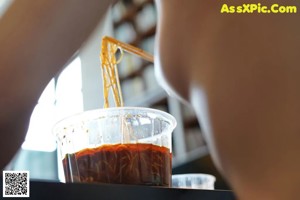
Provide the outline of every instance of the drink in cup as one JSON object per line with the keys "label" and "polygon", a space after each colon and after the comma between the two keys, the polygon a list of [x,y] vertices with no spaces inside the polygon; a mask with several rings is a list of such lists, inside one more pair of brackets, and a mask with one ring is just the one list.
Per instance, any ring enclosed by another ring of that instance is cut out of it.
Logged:
{"label": "drink in cup", "polygon": [[57,123],[54,128],[54,132],[57,138],[58,148],[62,158],[62,163],[66,182],[106,183],[143,185],[156,186],[171,186],[172,159],[172,142],[171,135],[176,125],[176,119],[167,113],[158,110],[146,108],[119,107],[87,111],[67,118]]}

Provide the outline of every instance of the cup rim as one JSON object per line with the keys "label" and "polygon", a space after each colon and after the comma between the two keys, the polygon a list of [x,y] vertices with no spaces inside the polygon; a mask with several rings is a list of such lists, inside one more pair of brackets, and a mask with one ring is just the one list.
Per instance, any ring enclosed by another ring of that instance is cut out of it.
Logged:
{"label": "cup rim", "polygon": [[175,117],[168,113],[164,111],[156,109],[144,107],[129,107],[125,106],[127,107],[119,107],[101,108],[88,110],[77,113],[64,117],[56,122],[53,126],[52,130],[52,134],[57,137],[58,133],[55,133],[55,129],[67,121],[71,121],[82,116],[87,116],[93,114],[93,116],[96,116],[98,112],[99,113],[103,113],[103,114],[108,112],[122,110],[128,111],[129,110],[136,110],[147,111],[161,115],[164,118],[169,121],[170,121],[170,125],[169,129],[174,130],[177,125],[177,121],[176,121]]}
{"label": "cup rim", "polygon": [[191,178],[202,177],[206,177],[210,180],[209,181],[215,182],[216,181],[216,177],[210,174],[200,173],[187,173],[183,174],[172,174],[172,179],[175,178]]}

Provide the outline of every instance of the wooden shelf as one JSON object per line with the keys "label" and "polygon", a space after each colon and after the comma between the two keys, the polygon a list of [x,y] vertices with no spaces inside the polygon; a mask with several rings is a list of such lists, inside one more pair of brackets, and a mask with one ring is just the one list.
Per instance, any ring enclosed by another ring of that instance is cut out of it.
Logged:
{"label": "wooden shelf", "polygon": [[138,46],[140,43],[142,41],[146,39],[155,35],[156,31],[156,25],[155,25],[151,27],[146,31],[142,33],[139,33],[135,39],[131,42],[129,43],[134,46]]}
{"label": "wooden shelf", "polygon": [[200,127],[198,120],[196,116],[191,117],[186,119],[184,119],[184,128],[199,127]]}
{"label": "wooden shelf", "polygon": [[135,18],[139,11],[141,11],[144,6],[150,3],[153,3],[154,0],[145,0],[145,1],[137,5],[132,4],[132,5],[129,10],[125,13],[121,19],[115,22],[114,23],[114,28],[117,28],[122,24],[126,22],[133,22]]}

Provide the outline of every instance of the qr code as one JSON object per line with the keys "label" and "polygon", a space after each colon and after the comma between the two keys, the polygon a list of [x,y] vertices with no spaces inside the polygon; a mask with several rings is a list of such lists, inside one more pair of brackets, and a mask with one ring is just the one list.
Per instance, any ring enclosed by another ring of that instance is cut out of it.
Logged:
{"label": "qr code", "polygon": [[29,197],[29,171],[3,171],[3,197]]}

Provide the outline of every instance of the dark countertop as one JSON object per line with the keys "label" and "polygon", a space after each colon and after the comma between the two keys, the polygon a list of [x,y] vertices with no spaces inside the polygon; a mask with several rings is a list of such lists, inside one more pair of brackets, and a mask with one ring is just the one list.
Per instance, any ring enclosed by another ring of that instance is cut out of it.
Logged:
{"label": "dark countertop", "polygon": [[[191,200],[195,199],[206,200],[234,200],[235,198],[231,191],[219,190],[208,190],[176,189],[170,188],[152,187],[144,186],[122,185],[100,184],[68,184],[52,182],[30,181],[30,199],[43,200],[53,199],[58,200],[64,200],[68,199],[77,200],[87,200],[91,199],[104,200],[124,199],[129,200],[166,200],[168,199],[173,200],[177,199],[184,200]],[[3,188],[2,181],[1,182],[1,188]]]}

